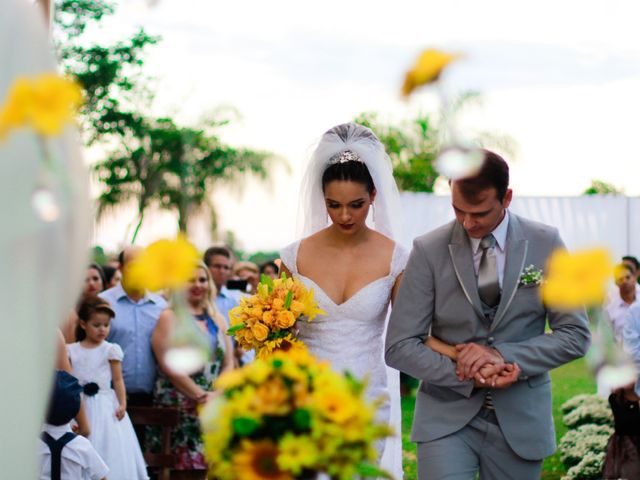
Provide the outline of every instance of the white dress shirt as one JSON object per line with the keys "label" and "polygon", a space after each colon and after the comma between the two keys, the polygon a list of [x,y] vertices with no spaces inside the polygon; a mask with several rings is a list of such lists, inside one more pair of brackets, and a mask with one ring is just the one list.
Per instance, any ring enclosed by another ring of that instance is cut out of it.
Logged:
{"label": "white dress shirt", "polygon": [[622,299],[618,293],[617,295],[608,301],[604,308],[607,315],[611,323],[616,340],[621,344],[623,340],[623,331],[625,322],[629,308],[637,302],[639,297],[637,295],[634,303],[628,304]]}
{"label": "white dress shirt", "polygon": [[[108,476],[109,469],[94,448],[88,439],[79,435],[65,445],[61,452],[61,480],[99,480]],[[51,480],[51,452],[48,445],[39,438],[40,473],[38,478],[41,480]],[[56,440],[71,430],[70,424],[66,424],[61,426],[56,426],[44,423],[43,431],[49,434],[52,438]]]}
{"label": "white dress shirt", "polygon": [[[506,246],[509,218],[509,214],[507,210],[505,210],[505,214],[502,220],[495,229],[491,232],[496,240],[496,245],[495,249],[497,268],[500,288],[502,289],[506,256]],[[470,238],[474,264],[474,269],[477,278],[480,263],[483,251],[480,247],[481,238]]]}

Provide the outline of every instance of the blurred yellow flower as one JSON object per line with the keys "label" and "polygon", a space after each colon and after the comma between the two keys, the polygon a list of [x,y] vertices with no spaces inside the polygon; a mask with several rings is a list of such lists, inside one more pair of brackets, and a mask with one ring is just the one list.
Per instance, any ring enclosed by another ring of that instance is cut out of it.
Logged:
{"label": "blurred yellow flower", "polygon": [[283,381],[279,376],[264,382],[257,387],[254,405],[255,410],[263,415],[277,415],[282,416],[291,412],[291,405],[289,401],[290,394]]}
{"label": "blurred yellow flower", "polygon": [[313,401],[319,412],[326,417],[337,424],[343,424],[356,415],[360,403],[348,392],[337,389],[327,389],[314,392],[313,397]]}
{"label": "blurred yellow flower", "polygon": [[247,440],[243,440],[241,444],[241,450],[233,457],[233,465],[239,479],[246,480],[294,480],[290,473],[280,470],[277,462],[278,452],[277,446],[269,440],[262,440],[254,442]]}
{"label": "blurred yellow flower", "polygon": [[176,240],[168,240],[164,239],[151,244],[137,257],[126,266],[126,273],[127,283],[132,289],[156,291],[166,288],[173,289],[182,287],[192,278],[194,269],[200,259],[200,255],[197,249],[188,241],[184,235],[180,234]]}
{"label": "blurred yellow flower", "polygon": [[570,253],[564,250],[558,250],[553,253],[548,262],[546,277],[541,286],[541,295],[544,303],[549,306],[562,309],[573,309],[587,306],[600,307],[605,298],[607,283],[613,273],[613,266],[609,252],[604,249],[593,249],[574,253]]}
{"label": "blurred yellow flower", "polygon": [[79,85],[73,81],[52,73],[48,73],[33,77],[21,77],[16,79],[9,90],[6,100],[0,109],[0,138],[4,137],[13,129],[25,126],[32,128],[38,133],[45,136],[54,136],[60,134],[65,123],[72,122],[82,102],[82,94]]}
{"label": "blurred yellow flower", "polygon": [[313,466],[317,460],[318,454],[315,443],[312,439],[307,436],[297,436],[287,433],[281,440],[279,444],[279,454],[277,460],[279,466],[284,470],[290,471],[297,476],[302,469]]}
{"label": "blurred yellow flower", "polygon": [[422,52],[413,67],[406,73],[404,82],[402,88],[402,95],[407,97],[419,86],[431,83],[437,80],[444,69],[452,62],[461,57],[459,54],[450,54],[434,49],[427,49]]}

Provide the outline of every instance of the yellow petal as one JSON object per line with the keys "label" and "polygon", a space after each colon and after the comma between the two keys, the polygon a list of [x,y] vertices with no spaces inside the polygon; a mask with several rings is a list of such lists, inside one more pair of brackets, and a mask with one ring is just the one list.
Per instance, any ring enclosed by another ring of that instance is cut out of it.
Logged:
{"label": "yellow petal", "polygon": [[406,73],[404,83],[402,87],[402,95],[408,97],[414,89],[422,85],[428,84],[436,81],[447,66],[462,56],[458,54],[450,54],[434,49],[427,49],[422,52],[413,67]]}

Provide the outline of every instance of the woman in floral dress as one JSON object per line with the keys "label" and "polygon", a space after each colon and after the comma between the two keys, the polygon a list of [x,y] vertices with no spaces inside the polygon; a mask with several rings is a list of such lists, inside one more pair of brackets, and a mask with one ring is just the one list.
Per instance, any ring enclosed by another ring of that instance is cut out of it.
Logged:
{"label": "woman in floral dress", "polygon": [[[215,288],[208,268],[203,263],[197,267],[185,293],[188,308],[197,326],[209,341],[213,354],[202,370],[190,376],[173,372],[164,361],[164,354],[169,347],[168,340],[177,318],[171,309],[161,313],[152,341],[152,346],[161,371],[155,387],[154,396],[155,405],[161,407],[177,407],[179,411],[179,425],[173,429],[171,440],[172,451],[176,457],[176,465],[171,479],[206,479],[207,464],[203,454],[203,446],[197,412],[197,407],[216,395],[213,391],[213,381],[224,371],[234,368],[232,343],[226,333],[226,324],[223,318],[215,309]],[[147,450],[159,452],[161,443],[161,431],[157,428],[151,428],[147,434]]]}

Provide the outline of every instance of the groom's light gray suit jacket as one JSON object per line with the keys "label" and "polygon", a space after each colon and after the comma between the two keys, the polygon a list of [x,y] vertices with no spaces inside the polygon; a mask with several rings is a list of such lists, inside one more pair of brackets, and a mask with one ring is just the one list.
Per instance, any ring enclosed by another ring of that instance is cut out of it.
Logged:
{"label": "groom's light gray suit jacket", "polygon": [[[455,364],[449,359],[424,346],[423,341],[429,333],[449,344],[472,342],[495,347],[508,363],[516,362],[522,370],[519,381],[504,390],[491,390],[497,418],[506,441],[521,458],[537,460],[554,453],[555,437],[551,408],[550,370],[585,354],[591,340],[584,312],[562,312],[545,308],[539,297],[539,287],[519,285],[522,269],[530,265],[543,270],[548,258],[554,249],[564,247],[556,229],[509,213],[505,266],[501,299],[493,322],[489,325],[484,316],[478,292],[469,238],[460,224],[454,221],[416,239],[392,312],[386,340],[386,363],[422,381],[417,395],[412,434],[412,441],[424,442],[440,438],[463,428],[481,409],[487,389],[474,389],[472,381],[459,382],[455,374]],[[545,319],[553,332],[545,334]]]}

